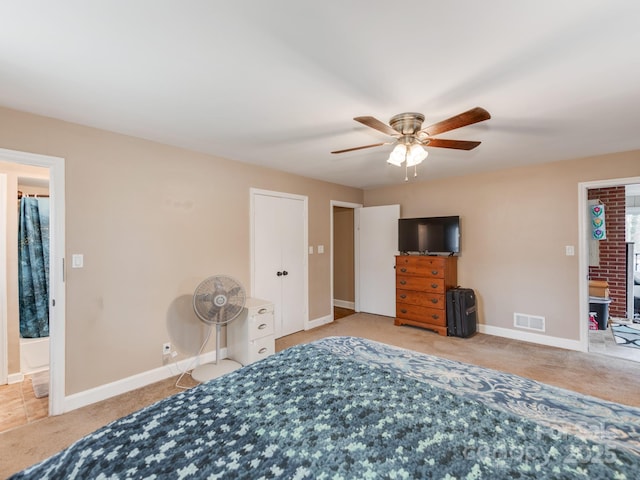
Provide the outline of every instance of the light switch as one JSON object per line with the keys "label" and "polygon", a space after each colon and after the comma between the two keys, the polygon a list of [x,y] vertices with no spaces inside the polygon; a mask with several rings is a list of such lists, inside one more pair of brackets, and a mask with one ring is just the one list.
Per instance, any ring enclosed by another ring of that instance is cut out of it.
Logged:
{"label": "light switch", "polygon": [[83,268],[83,254],[73,254],[72,257],[72,268]]}
{"label": "light switch", "polygon": [[322,245],[318,245],[317,250],[318,254],[323,254],[324,252],[324,246]]}
{"label": "light switch", "polygon": [[565,248],[566,256],[574,256],[575,254],[575,250],[573,245],[566,245]]}
{"label": "light switch", "polygon": [[309,254],[313,254],[314,253],[314,249],[313,246],[309,246]]}

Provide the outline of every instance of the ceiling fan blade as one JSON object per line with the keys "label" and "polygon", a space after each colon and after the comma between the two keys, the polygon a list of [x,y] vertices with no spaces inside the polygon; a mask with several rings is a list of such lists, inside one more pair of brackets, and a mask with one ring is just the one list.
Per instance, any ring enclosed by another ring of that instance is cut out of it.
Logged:
{"label": "ceiling fan blade", "polygon": [[392,142],[381,142],[383,143],[379,143],[368,145],[356,147],[340,150],[330,152],[333,154],[338,154],[363,149],[381,146],[388,144]]}
{"label": "ceiling fan blade", "polygon": [[354,120],[359,122],[369,127],[377,130],[388,135],[395,136],[399,136],[401,133],[392,128],[388,125],[381,121],[373,117],[369,116],[363,116],[361,117],[355,117]]}
{"label": "ceiling fan blade", "polygon": [[480,107],[477,107],[470,110],[442,121],[429,126],[421,130],[431,136],[432,136],[459,128],[465,126],[480,122],[491,118],[490,114],[484,109]]}
{"label": "ceiling fan blade", "polygon": [[466,141],[460,140],[438,139],[429,139],[428,142],[425,142],[425,146],[432,147],[448,148],[455,149],[466,150],[470,150],[480,145],[481,141]]}

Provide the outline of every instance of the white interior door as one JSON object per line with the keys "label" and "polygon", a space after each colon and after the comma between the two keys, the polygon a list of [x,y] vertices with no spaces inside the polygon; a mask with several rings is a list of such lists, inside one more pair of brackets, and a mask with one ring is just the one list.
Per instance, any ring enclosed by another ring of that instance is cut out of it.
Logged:
{"label": "white interior door", "polygon": [[280,278],[282,287],[282,320],[281,337],[305,329],[305,315],[306,305],[304,301],[305,295],[305,271],[304,266],[306,258],[306,242],[304,236],[304,230],[305,206],[302,200],[288,198],[281,198],[279,211],[280,221],[281,256],[282,260],[281,265],[283,274]]}
{"label": "white interior door", "polygon": [[266,195],[255,195],[253,199],[253,233],[254,237],[253,248],[253,282],[252,295],[257,298],[269,301],[274,304],[274,320],[276,328],[282,324],[282,311],[281,304],[282,292],[280,279],[276,275],[280,271],[281,261],[280,235],[278,229],[278,212],[279,198]]}
{"label": "white interior door", "polygon": [[358,290],[356,310],[364,312],[395,317],[395,256],[398,252],[398,220],[400,216],[400,205],[379,206],[359,208],[355,210],[355,219],[358,239],[357,292]]}
{"label": "white interior door", "polygon": [[278,338],[305,329],[308,313],[308,263],[306,254],[307,242],[307,201],[305,197],[262,191],[252,190],[252,296],[274,303],[275,338]]}

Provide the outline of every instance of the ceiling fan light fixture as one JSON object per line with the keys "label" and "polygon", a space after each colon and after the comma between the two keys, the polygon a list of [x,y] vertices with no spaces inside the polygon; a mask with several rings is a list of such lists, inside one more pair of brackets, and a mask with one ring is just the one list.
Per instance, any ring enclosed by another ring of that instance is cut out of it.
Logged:
{"label": "ceiling fan light fixture", "polygon": [[421,163],[428,156],[428,152],[419,144],[413,144],[409,149],[406,156],[407,166],[415,166]]}
{"label": "ceiling fan light fixture", "polygon": [[405,160],[407,149],[404,144],[397,144],[394,148],[389,156],[387,162],[393,165],[400,167]]}

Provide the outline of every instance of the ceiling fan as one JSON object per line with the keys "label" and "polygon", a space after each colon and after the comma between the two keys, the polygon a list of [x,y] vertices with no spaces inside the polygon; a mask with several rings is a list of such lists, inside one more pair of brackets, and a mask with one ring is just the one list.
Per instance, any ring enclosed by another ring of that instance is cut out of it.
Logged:
{"label": "ceiling fan", "polygon": [[[434,136],[449,131],[486,120],[492,118],[484,108],[477,107],[426,127],[421,128],[425,118],[423,114],[412,112],[398,114],[391,118],[388,125],[373,117],[369,116],[355,117],[354,120],[395,138],[394,140],[340,150],[332,151],[332,155],[369,148],[392,144],[396,144],[387,161],[393,165],[400,166],[405,162],[405,167],[416,166],[424,160],[428,153],[423,147],[434,147],[466,150],[470,150],[478,146],[482,142],[460,140],[442,139],[434,138]],[[408,180],[407,175],[404,180]]]}

